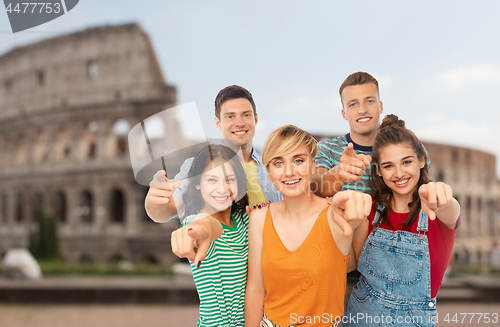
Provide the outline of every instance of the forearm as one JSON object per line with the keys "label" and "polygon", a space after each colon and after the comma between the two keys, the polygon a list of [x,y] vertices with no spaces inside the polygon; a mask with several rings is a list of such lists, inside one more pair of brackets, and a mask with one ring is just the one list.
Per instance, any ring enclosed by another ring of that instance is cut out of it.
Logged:
{"label": "forearm", "polygon": [[330,197],[334,195],[342,189],[344,182],[341,178],[339,172],[339,167],[338,165],[329,170],[317,168],[319,172],[312,177],[312,180],[315,185],[312,189],[317,196],[324,197]]}
{"label": "forearm", "polygon": [[181,208],[183,207],[182,202],[180,199],[177,202],[176,196],[172,196],[172,200],[167,204],[156,205],[152,204],[149,200],[149,195],[145,200],[145,208],[146,212],[150,218],[154,221],[159,223],[168,221],[172,218],[176,217],[178,214],[176,203],[176,201]]}
{"label": "forearm", "polygon": [[259,327],[264,313],[263,308],[265,293],[265,291],[255,289],[252,287],[247,285],[245,297],[245,327]]}
{"label": "forearm", "polygon": [[438,210],[436,213],[437,218],[442,222],[450,229],[454,229],[456,224],[456,222],[460,214],[460,206],[457,200],[453,198],[452,202],[450,205],[443,209]]}

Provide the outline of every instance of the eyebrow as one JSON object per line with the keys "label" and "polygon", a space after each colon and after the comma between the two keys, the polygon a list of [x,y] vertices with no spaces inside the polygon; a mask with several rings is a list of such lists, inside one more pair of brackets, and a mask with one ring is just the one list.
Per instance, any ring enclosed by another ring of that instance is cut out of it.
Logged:
{"label": "eyebrow", "polygon": [[[305,153],[300,153],[302,154],[298,154],[293,157],[294,158],[303,156],[307,156],[307,154]],[[279,156],[281,157],[276,157],[270,160],[279,160],[281,159],[282,161],[283,157]]]}
{"label": "eyebrow", "polygon": [[[209,177],[219,177],[217,175],[213,175],[207,174],[204,176]],[[233,177],[237,175],[234,174],[229,174],[231,175],[226,175],[226,177]]]}
{"label": "eyebrow", "polygon": [[[223,114],[225,115],[224,116],[230,115],[234,115],[237,113],[233,112],[227,112]],[[244,114],[250,113],[253,111],[251,110],[247,110],[241,113]]]}
{"label": "eyebrow", "polygon": [[[414,156],[408,156],[401,159],[401,161],[403,161],[409,158],[414,158]],[[381,165],[389,164],[392,162],[383,162],[385,163],[381,163]]]}

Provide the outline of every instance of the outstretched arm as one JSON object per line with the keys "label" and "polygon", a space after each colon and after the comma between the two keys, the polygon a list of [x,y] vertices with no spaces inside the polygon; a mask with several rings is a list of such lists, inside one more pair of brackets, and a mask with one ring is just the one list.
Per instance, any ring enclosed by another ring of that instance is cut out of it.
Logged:
{"label": "outstretched arm", "polygon": [[372,157],[360,154],[356,154],[353,148],[353,144],[351,142],[343,152],[340,161],[339,165],[337,165],[328,170],[328,169],[321,167],[317,168],[317,173],[313,177],[313,183],[316,183],[317,187],[315,187],[315,194],[322,197],[332,196],[341,190],[344,184],[348,181],[356,181],[360,180],[365,169],[370,165],[371,159]]}
{"label": "outstretched arm", "polygon": [[339,249],[344,255],[348,254],[351,248],[353,236],[353,231],[364,222],[370,213],[372,204],[372,200],[370,195],[364,193],[352,191],[344,191],[336,194],[335,195],[332,200],[332,205],[329,209],[328,215],[330,222],[330,226],[332,230],[332,234]]}
{"label": "outstretched arm", "polygon": [[266,293],[264,285],[261,261],[262,260],[263,238],[263,230],[266,212],[266,209],[253,210],[251,214],[249,228],[249,243],[248,266],[248,276],[245,299],[245,326],[250,327],[259,327],[263,316],[263,310],[264,300]]}
{"label": "outstretched arm", "polygon": [[[221,236],[224,231],[220,222],[214,218],[206,214],[199,214],[195,220],[173,232],[171,236],[171,240],[172,252],[181,258],[185,257],[192,261],[198,269],[206,256],[211,242],[215,240]],[[196,246],[197,251],[194,250]]]}
{"label": "outstretched arm", "polygon": [[183,203],[181,199],[172,193],[181,185],[181,180],[168,180],[164,170],[160,170],[154,175],[153,179],[150,183],[150,188],[145,199],[145,209],[149,217],[156,222],[165,222],[183,212]]}

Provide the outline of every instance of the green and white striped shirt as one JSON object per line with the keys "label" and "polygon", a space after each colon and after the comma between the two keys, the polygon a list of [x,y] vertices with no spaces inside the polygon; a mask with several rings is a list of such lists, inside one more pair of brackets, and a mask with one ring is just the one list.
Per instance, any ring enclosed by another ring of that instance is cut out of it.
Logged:
{"label": "green and white striped shirt", "polygon": [[[248,238],[248,227],[249,219],[245,210],[239,210],[230,214],[234,224],[230,227],[223,224],[223,235],[211,243],[206,257],[198,270],[191,261],[193,276],[198,292],[200,300],[200,318],[197,326],[217,327],[244,326],[244,303],[247,278]],[[182,222],[183,227],[194,220],[197,215],[192,215],[185,218]]]}
{"label": "green and white striped shirt", "polygon": [[[361,146],[353,142],[348,132],[348,134],[331,139],[324,140],[318,143],[319,153],[315,158],[317,168],[322,167],[328,169],[328,170],[339,164],[343,152],[349,143],[353,143],[355,152],[358,154],[363,154],[372,156],[372,147]],[[368,169],[366,169],[363,174],[361,180],[357,181],[349,181],[344,184],[342,190],[353,190],[371,194],[373,193],[371,189],[369,180]]]}

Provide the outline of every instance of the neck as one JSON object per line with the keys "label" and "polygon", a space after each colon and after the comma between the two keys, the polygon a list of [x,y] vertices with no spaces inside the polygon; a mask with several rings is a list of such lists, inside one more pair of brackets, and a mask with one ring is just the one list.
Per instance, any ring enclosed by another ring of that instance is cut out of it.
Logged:
{"label": "neck", "polygon": [[361,146],[363,146],[372,147],[374,143],[376,135],[378,135],[376,133],[372,133],[367,135],[362,135],[355,133],[354,134],[351,130],[350,134],[352,141],[357,144]]}
{"label": "neck", "polygon": [[250,143],[245,145],[241,147],[244,162],[250,162],[253,160],[252,155],[253,149],[251,141]]}
{"label": "neck", "polygon": [[231,213],[231,207],[230,207],[226,209],[227,210],[212,212],[214,211],[204,209],[203,212],[207,213],[208,214],[217,220],[221,223],[224,224],[228,226],[232,226]]}
{"label": "neck", "polygon": [[412,200],[412,193],[411,193],[407,195],[403,195],[393,194],[393,195],[391,199],[391,205],[392,209],[394,212],[403,213],[410,212],[410,210],[408,205]]}
{"label": "neck", "polygon": [[284,196],[284,200],[285,210],[286,216],[293,220],[300,220],[306,218],[311,215],[311,209],[319,198],[311,192],[309,191],[300,196],[294,197],[288,197]]}

